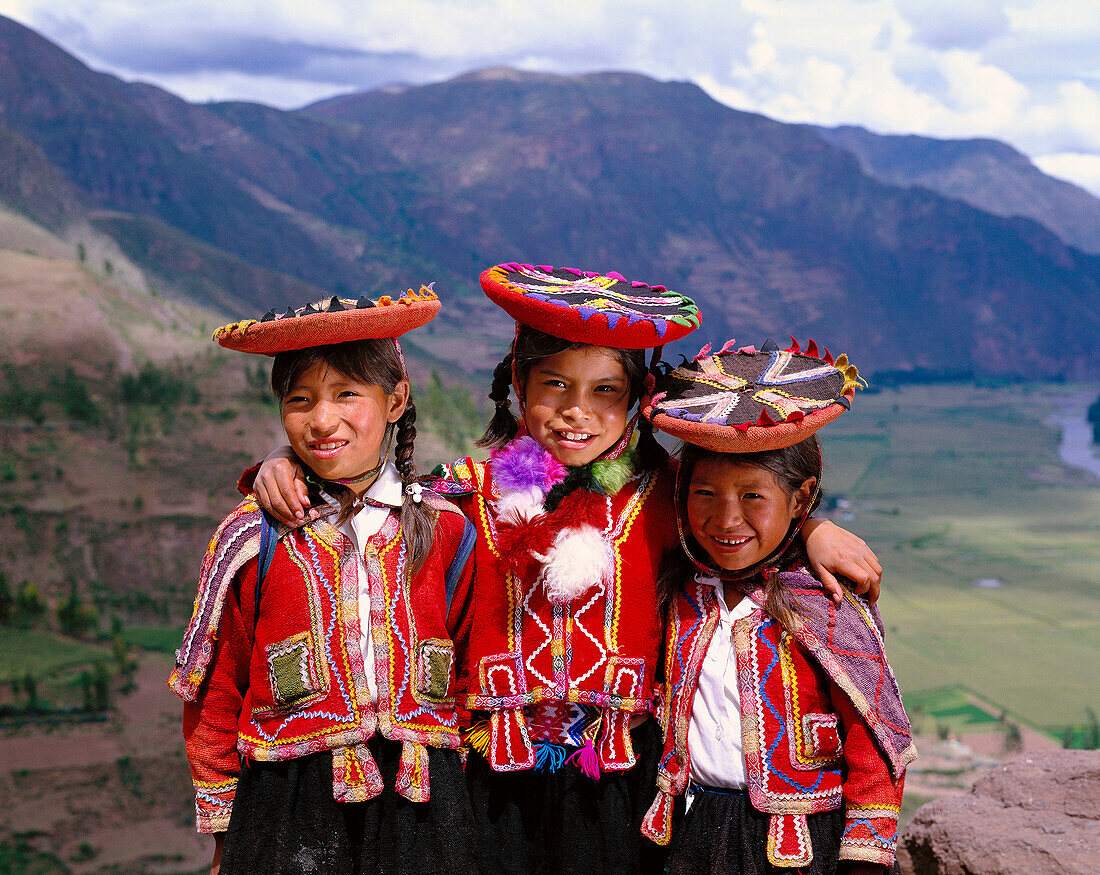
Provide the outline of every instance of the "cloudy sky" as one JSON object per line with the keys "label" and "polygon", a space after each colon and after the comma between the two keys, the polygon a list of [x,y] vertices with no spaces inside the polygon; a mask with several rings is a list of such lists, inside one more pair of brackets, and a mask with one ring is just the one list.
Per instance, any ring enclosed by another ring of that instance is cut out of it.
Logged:
{"label": "cloudy sky", "polygon": [[32,27],[97,69],[159,85],[193,101],[245,98],[288,109],[337,93],[367,89],[392,82],[419,83],[439,80],[473,68],[500,65],[563,73],[616,69],[635,70],[660,79],[693,80],[721,102],[786,121],[862,125],[880,133],[916,133],[945,138],[994,137],[1015,145],[1046,171],[1100,193],[1100,18],[1094,0],[680,0],[449,0],[69,0],[0,0],[0,12]]}

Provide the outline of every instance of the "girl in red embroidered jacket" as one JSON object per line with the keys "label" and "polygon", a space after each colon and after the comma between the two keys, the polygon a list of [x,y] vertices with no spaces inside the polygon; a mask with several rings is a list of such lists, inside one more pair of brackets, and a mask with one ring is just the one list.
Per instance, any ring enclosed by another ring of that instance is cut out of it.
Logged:
{"label": "girl in red embroidered jacket", "polygon": [[[460,732],[455,706],[454,631],[463,626],[472,573],[473,528],[455,506],[419,485],[412,459],[416,415],[400,350],[392,337],[355,339],[363,315],[344,302],[323,312],[330,325],[309,310],[280,317],[302,323],[287,337],[267,337],[264,323],[230,325],[223,346],[256,342],[276,353],[271,378],[290,444],[308,467],[308,506],[303,524],[290,529],[272,527],[250,495],[220,525],[205,556],[195,610],[169,684],[184,700],[184,733],[194,778],[198,830],[216,836],[212,872],[478,872],[473,818],[459,762]],[[374,334],[396,331],[382,312],[368,322]],[[287,344],[317,342],[323,344],[288,350]],[[394,461],[388,460],[388,446],[396,436]]]}
{"label": "girl in red embroidered jacket", "polygon": [[[656,572],[661,557],[675,545],[671,468],[650,433],[637,433],[630,415],[647,379],[646,350],[688,333],[699,321],[693,304],[681,295],[619,276],[507,263],[484,272],[481,283],[487,294],[518,321],[512,352],[497,366],[490,395],[496,410],[482,443],[493,451],[488,463],[465,459],[444,466],[430,482],[453,499],[477,526],[474,609],[465,649],[458,652],[460,680],[472,717],[466,773],[488,872],[636,872],[663,870],[663,851],[640,838],[639,826],[651,796],[661,740],[654,714],[660,694],[659,662],[664,623],[657,609]],[[821,534],[826,562],[854,576],[875,577],[874,558],[859,541],[852,562],[834,560],[848,548],[847,534],[828,525]],[[293,495],[274,478],[260,492]],[[518,400],[519,418],[510,411],[512,391]]]}
{"label": "girl in red embroidered jacket", "polygon": [[[669,694],[665,747],[658,776],[659,791],[642,828],[656,842],[671,843],[670,873],[804,872],[881,873],[893,866],[905,766],[915,755],[898,689],[886,660],[878,611],[850,592],[834,603],[808,569],[798,530],[820,499],[821,453],[814,430],[844,410],[859,375],[845,362],[835,363],[772,347],[759,353],[750,348],[704,355],[667,375],[646,407],[657,425],[687,441],[682,454],[676,491],[681,547],[663,563],[660,584],[669,619],[665,661]],[[683,824],[672,830],[673,801],[687,790],[692,800]]]}

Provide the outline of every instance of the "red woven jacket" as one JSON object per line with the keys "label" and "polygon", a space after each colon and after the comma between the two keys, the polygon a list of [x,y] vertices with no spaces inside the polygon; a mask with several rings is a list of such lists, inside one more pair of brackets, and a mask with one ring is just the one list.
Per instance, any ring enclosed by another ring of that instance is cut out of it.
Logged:
{"label": "red woven jacket", "polygon": [[[306,525],[282,532],[262,584],[258,612],[256,602],[257,556],[260,550],[261,514],[253,497],[245,500],[226,518],[213,537],[205,557],[194,612],[168,685],[184,699],[184,733],[196,791],[197,822],[201,833],[226,830],[242,756],[261,761],[285,760],[324,750],[334,751],[334,797],[341,801],[362,801],[381,793],[382,779],[365,743],[375,732],[404,743],[396,789],[414,802],[429,798],[426,745],[452,749],[461,746],[455,706],[454,642],[450,631],[465,624],[473,563],[461,559],[455,570],[451,567],[465,540],[467,550],[474,531],[455,507],[426,491],[423,495],[438,512],[432,548],[420,572],[404,584],[405,553],[398,512],[393,511],[365,550],[370,595],[377,706],[368,693],[361,648],[356,566],[349,556],[352,542],[314,511]],[[458,575],[449,605],[444,581],[449,570]]]}
{"label": "red woven jacket", "polygon": [[[733,624],[749,795],[754,809],[771,814],[767,853],[773,866],[807,866],[813,855],[805,815],[844,807],[847,819],[839,858],[889,865],[893,863],[905,767],[916,756],[897,686],[885,657],[877,611],[849,592],[839,608],[824,593],[819,582],[806,573],[790,572],[779,576],[798,600],[808,620],[794,637],[759,608]],[[669,705],[666,711],[666,741],[658,777],[659,792],[643,823],[643,834],[665,845],[670,837],[672,797],[685,791],[692,770],[688,736],[692,705],[706,652],[718,623],[719,605],[712,584],[691,580],[679,590],[670,607],[666,658]],[[761,589],[748,594],[761,605]]]}
{"label": "red woven jacket", "polygon": [[524,569],[518,573],[505,569],[497,531],[492,462],[476,463],[468,458],[443,467],[448,495],[477,526],[473,601],[476,605],[459,654],[459,679],[468,709],[490,711],[489,762],[495,770],[508,771],[534,767],[535,755],[523,708],[537,703],[572,702],[601,708],[605,714],[595,746],[602,770],[630,769],[635,761],[628,734],[631,714],[655,712],[659,689],[656,678],[664,625],[657,610],[656,579],[660,559],[675,544],[676,532],[671,491],[674,477],[669,469],[637,475],[613,496],[587,495],[597,526],[602,527],[613,554],[613,579],[561,605],[550,604],[542,587],[535,585],[538,562],[526,555],[512,563]]}

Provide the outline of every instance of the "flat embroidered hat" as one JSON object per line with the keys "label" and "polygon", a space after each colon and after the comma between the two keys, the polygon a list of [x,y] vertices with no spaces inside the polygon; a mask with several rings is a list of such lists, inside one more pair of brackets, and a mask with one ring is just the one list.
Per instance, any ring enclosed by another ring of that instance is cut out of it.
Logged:
{"label": "flat embroidered hat", "polygon": [[212,340],[229,349],[272,356],[281,352],[366,339],[395,338],[432,320],[442,307],[438,298],[430,285],[420,287],[419,291],[408,290],[400,296],[383,296],[377,299],[360,297],[357,301],[335,297],[300,307],[288,306],[282,314],[271,309],[258,320],[245,320],[220,327],[213,334]]}
{"label": "flat embroidered hat", "polygon": [[651,349],[681,338],[700,326],[699,309],[691,299],[660,286],[629,280],[614,271],[604,274],[582,270],[511,262],[497,265],[484,271],[479,279],[487,296],[520,323],[571,342],[626,349]]}
{"label": "flat embroidered hat", "polygon": [[659,429],[682,440],[716,452],[741,453],[779,449],[800,442],[850,408],[856,388],[865,385],[845,354],[835,358],[810,340],[804,351],[792,336],[792,345],[783,351],[769,341],[759,351],[752,347],[734,349],[732,340],[715,353],[707,345],[696,358],[657,377],[652,391],[642,399],[642,413]]}

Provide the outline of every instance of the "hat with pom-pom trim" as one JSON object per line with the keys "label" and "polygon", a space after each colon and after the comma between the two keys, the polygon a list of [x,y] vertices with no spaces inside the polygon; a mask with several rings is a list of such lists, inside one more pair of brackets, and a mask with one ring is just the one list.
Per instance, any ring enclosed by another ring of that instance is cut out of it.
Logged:
{"label": "hat with pom-pom trim", "polygon": [[708,345],[693,359],[657,378],[651,392],[642,399],[642,413],[659,429],[682,440],[716,452],[741,453],[780,449],[800,442],[849,409],[856,389],[866,385],[845,354],[834,358],[827,349],[820,350],[811,339],[804,350],[792,336],[792,345],[783,351],[770,341],[759,350],[752,347],[735,348],[732,340],[715,353]]}
{"label": "hat with pom-pom trim", "polygon": [[486,295],[518,322],[571,342],[626,349],[652,349],[682,338],[700,325],[699,309],[692,300],[667,288],[629,280],[614,271],[603,274],[575,269],[512,262],[497,265],[484,271],[479,278]]}
{"label": "hat with pom-pom trim", "polygon": [[377,299],[361,297],[357,300],[342,299],[337,296],[300,307],[288,306],[283,314],[271,309],[258,320],[245,320],[220,327],[213,334],[212,339],[227,349],[273,356],[282,352],[367,339],[396,338],[431,321],[439,312],[442,305],[430,284],[414,292],[411,288],[398,297],[384,296]]}

